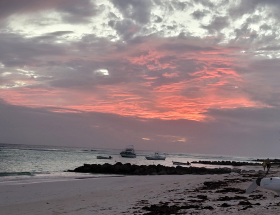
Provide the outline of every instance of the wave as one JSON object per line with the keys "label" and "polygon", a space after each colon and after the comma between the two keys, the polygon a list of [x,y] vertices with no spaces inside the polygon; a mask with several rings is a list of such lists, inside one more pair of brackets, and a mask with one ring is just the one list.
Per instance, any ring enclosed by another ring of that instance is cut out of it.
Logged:
{"label": "wave", "polygon": [[35,176],[35,173],[33,172],[0,172],[0,177],[13,176]]}
{"label": "wave", "polygon": [[42,151],[63,151],[64,153],[64,150],[57,149],[53,149],[41,148],[19,148],[17,149],[23,150],[27,150]]}
{"label": "wave", "polygon": [[6,147],[0,146],[0,150],[25,150],[40,151],[45,151],[60,152],[67,152],[67,150],[58,149],[42,148],[32,148],[16,147]]}

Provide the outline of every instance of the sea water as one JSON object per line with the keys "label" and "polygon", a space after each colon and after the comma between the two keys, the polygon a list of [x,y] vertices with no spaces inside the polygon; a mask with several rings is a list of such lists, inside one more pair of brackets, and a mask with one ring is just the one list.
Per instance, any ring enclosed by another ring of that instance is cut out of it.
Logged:
{"label": "sea water", "polygon": [[[152,160],[146,160],[145,156],[151,155],[155,152],[147,151],[136,151],[137,157],[135,158],[122,158],[120,155],[120,149],[104,149],[82,148],[76,148],[52,146],[40,146],[24,145],[4,144],[0,144],[0,183],[24,183],[22,182],[34,183],[42,181],[67,180],[71,180],[80,177],[107,177],[111,175],[97,174],[88,174],[68,172],[66,170],[72,170],[84,164],[105,164],[103,163],[115,164],[116,162],[136,164],[137,165],[143,165],[160,164],[166,166],[173,166],[172,161],[183,162],[189,162],[203,160],[218,161],[216,160],[239,161],[244,161],[249,162],[257,158],[211,155],[194,154],[174,153],[160,153],[165,155],[167,159],[158,161]],[[197,164],[191,164],[192,166],[212,168],[221,168],[226,166],[220,166]],[[97,159],[97,155],[112,156],[112,159],[108,160]]]}

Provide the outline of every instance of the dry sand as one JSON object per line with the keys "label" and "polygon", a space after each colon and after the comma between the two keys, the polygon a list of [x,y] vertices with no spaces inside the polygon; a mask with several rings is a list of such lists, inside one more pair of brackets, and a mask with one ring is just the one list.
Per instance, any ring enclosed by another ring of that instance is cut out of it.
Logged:
{"label": "dry sand", "polygon": [[[280,214],[280,197],[275,197],[275,192],[259,188],[250,195],[244,194],[244,190],[251,184],[253,175],[232,173],[221,175],[174,175],[152,176],[136,176],[114,177],[79,179],[64,181],[18,184],[0,184],[0,214],[3,215],[35,215],[65,214],[69,215],[86,214],[104,214],[108,215],[112,214],[116,215],[121,214],[224,214]],[[274,171],[269,176],[279,176],[278,172]],[[203,184],[208,181],[208,187]]]}

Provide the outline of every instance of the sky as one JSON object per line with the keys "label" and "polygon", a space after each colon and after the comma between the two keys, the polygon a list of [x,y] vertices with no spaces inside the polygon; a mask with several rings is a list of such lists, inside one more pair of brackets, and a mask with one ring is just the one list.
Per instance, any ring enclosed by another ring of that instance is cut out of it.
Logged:
{"label": "sky", "polygon": [[275,0],[49,0],[0,0],[0,143],[124,149],[127,145],[134,145],[135,150],[244,156],[261,157],[278,157],[280,149],[280,28],[280,1]]}

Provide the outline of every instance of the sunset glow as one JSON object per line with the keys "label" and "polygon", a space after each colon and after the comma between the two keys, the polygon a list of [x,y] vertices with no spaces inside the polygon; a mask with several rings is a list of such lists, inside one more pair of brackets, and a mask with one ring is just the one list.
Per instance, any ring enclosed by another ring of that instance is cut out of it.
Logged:
{"label": "sunset glow", "polygon": [[[184,0],[180,1],[154,0],[133,1],[113,0],[75,0],[71,1],[63,0],[54,1],[28,0],[23,3],[13,0],[0,4],[0,104],[33,112],[42,111],[54,116],[67,116],[88,119],[94,116],[98,118],[85,123],[86,127],[94,130],[102,128],[114,138],[118,137],[120,143],[136,139],[141,144],[163,144],[174,143],[178,148],[191,143],[195,149],[212,149],[211,144],[223,144],[228,141],[227,136],[245,138],[239,143],[262,141],[253,135],[255,139],[249,141],[246,137],[252,135],[254,128],[258,133],[265,126],[265,130],[278,129],[278,124],[273,126],[268,122],[263,126],[264,118],[274,119],[278,112],[280,103],[279,66],[279,21],[278,10],[280,3],[273,1],[240,0],[236,1],[216,0],[204,1]],[[136,123],[157,124],[153,133]],[[207,131],[208,138],[200,135],[199,130]],[[174,131],[168,131],[175,123],[179,123]],[[119,130],[112,125],[116,122],[120,122]],[[226,129],[223,135],[216,131]],[[133,126],[126,126],[130,119]],[[165,125],[164,129],[157,125]]]}

